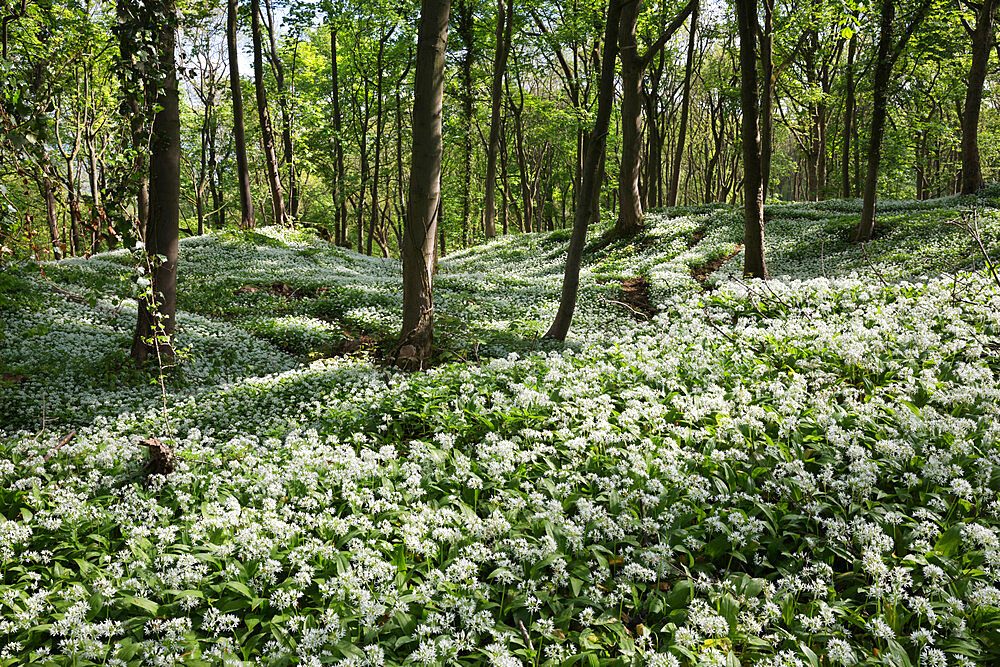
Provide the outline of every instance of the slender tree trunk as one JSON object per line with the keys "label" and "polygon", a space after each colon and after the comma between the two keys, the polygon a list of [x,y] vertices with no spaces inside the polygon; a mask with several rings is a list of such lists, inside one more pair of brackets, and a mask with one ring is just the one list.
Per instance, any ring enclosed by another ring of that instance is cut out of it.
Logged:
{"label": "slender tree trunk", "polygon": [[339,90],[339,79],[337,38],[338,32],[335,17],[330,15],[331,57],[333,112],[336,172],[335,203],[337,213],[338,235],[338,243],[349,245],[347,238],[347,205],[345,187],[345,170],[344,161],[341,110]]}
{"label": "slender tree trunk", "polygon": [[[155,354],[160,360],[173,358],[173,337],[175,329],[180,183],[180,160],[181,154],[178,86],[174,61],[175,41],[175,17],[173,0],[167,0],[162,4],[163,14],[157,22],[156,35],[159,70],[163,78],[156,101],[159,108],[153,119],[150,164],[150,206],[146,240],[146,251],[153,268],[150,274],[153,303],[145,298],[140,298],[137,324],[131,351],[132,357],[139,363],[144,363],[150,354]],[[165,261],[158,261],[157,256],[165,257]]]}
{"label": "slender tree trunk", "polygon": [[445,64],[450,0],[422,0],[421,17],[419,21],[414,88],[412,163],[409,184],[408,207],[401,254],[403,269],[403,320],[400,338],[395,355],[398,361],[411,366],[420,364],[431,356],[433,345],[433,277],[438,219],[441,201],[442,121]]}
{"label": "slender tree trunk", "polygon": [[697,5],[697,0],[690,0],[662,32],[657,40],[645,54],[640,55],[637,50],[636,29],[638,17],[641,11],[641,0],[627,0],[622,4],[618,34],[622,67],[621,136],[621,162],[618,187],[619,211],[614,230],[615,235],[626,236],[633,234],[641,227],[643,213],[639,186],[642,143],[641,128],[641,87],[643,75],[651,59],[682,24]]}
{"label": "slender tree trunk", "polygon": [[887,115],[888,88],[893,62],[891,56],[892,29],[895,12],[895,0],[882,0],[879,25],[880,29],[877,50],[873,97],[873,103],[867,169],[864,186],[862,216],[858,226],[855,231],[856,241],[869,241],[874,229],[876,196],[882,139],[883,139]]}
{"label": "slender tree trunk", "polygon": [[[293,156],[292,125],[291,113],[289,107],[289,90],[286,82],[284,65],[277,48],[274,19],[270,0],[265,0],[265,10],[268,18],[267,25],[269,48],[269,59],[274,73],[278,96],[277,100],[282,122],[282,161],[286,169],[288,189],[288,213],[293,220],[298,218],[299,197],[295,167]],[[292,75],[294,79],[294,60]]]}
{"label": "slender tree trunk", "polygon": [[54,259],[60,259],[62,254],[59,235],[57,206],[52,177],[52,169],[47,155],[43,151],[39,176],[39,181],[42,187],[42,191],[45,201],[47,222]]}
{"label": "slender tree trunk", "polygon": [[[82,223],[78,193],[76,183],[76,178],[73,167],[74,159],[67,159],[67,172],[66,176],[67,192],[67,196],[70,213],[71,227],[71,253],[75,256],[80,254],[83,250]],[[145,234],[145,229],[141,231]]]}
{"label": "slender tree trunk", "polygon": [[916,199],[923,200],[927,198],[926,185],[926,175],[927,137],[927,130],[921,130],[918,134],[915,150],[915,163]]}
{"label": "slender tree trunk", "polygon": [[253,49],[255,92],[269,188],[271,196],[273,223],[280,226],[287,226],[288,222],[285,206],[273,129],[271,123],[264,80],[262,34],[260,22],[260,11],[259,0],[251,0],[251,26]]}
{"label": "slender tree trunk", "polygon": [[666,205],[672,207],[677,205],[678,190],[681,166],[683,158],[689,114],[691,83],[694,62],[698,11],[697,7],[692,11],[689,29],[689,39],[683,91],[681,114],[678,130],[676,150],[672,167]]}
{"label": "slender tree trunk", "polygon": [[226,31],[233,110],[234,147],[236,155],[241,211],[241,228],[248,229],[255,227],[255,219],[246,148],[242,94],[238,63],[239,54],[236,40],[237,0],[227,0],[227,18]]}
{"label": "slender tree trunk", "polygon": [[136,217],[138,226],[137,235],[144,239],[149,207],[148,172],[146,158],[145,120],[139,98],[140,91],[150,89],[146,78],[135,68],[135,60],[139,46],[136,34],[138,30],[131,5],[124,0],[118,0],[116,7],[118,26],[119,53],[123,64],[122,80],[124,96],[122,110],[129,118],[129,139],[130,147],[134,154],[132,167],[137,186],[136,195]]}
{"label": "slender tree trunk", "polygon": [[195,198],[197,221],[197,232],[199,236],[204,234],[205,224],[204,197],[209,178],[208,153],[208,137],[211,120],[212,104],[205,104],[200,132],[200,156],[199,167],[195,189]]}
{"label": "slender tree trunk", "polygon": [[742,123],[742,143],[744,182],[744,218],[745,226],[744,249],[744,277],[750,277],[766,279],[768,275],[764,255],[764,203],[761,156],[761,140],[759,128],[757,61],[755,45],[757,24],[757,0],[736,0],[738,28],[740,43],[740,60]]}
{"label": "slender tree trunk", "polygon": [[998,5],[998,0],[982,0],[976,24],[972,34],[972,59],[962,117],[962,141],[961,146],[962,168],[962,183],[961,190],[963,194],[973,194],[983,187],[984,183],[981,166],[978,142],[978,129],[983,92],[994,31],[994,14]]}
{"label": "slender tree trunk", "polygon": [[[360,254],[365,252],[364,245],[364,213],[366,190],[368,186],[369,168],[369,161],[367,149],[367,134],[370,118],[370,104],[368,100],[368,88],[366,80],[364,87],[364,121],[360,131],[360,184],[359,201],[356,212],[357,216],[357,252]],[[370,236],[367,248],[367,254],[371,255],[372,248]]]}
{"label": "slender tree trunk", "polygon": [[636,29],[637,21],[642,5],[641,0],[625,0],[622,4],[618,40],[620,50],[622,99],[620,108],[621,124],[621,162],[618,185],[620,206],[614,232],[617,236],[628,236],[636,233],[642,224],[643,213],[639,187],[641,140],[641,86],[645,65],[637,52]]}
{"label": "slender tree trunk", "polygon": [[663,171],[664,138],[659,121],[659,96],[662,62],[660,66],[649,75],[649,88],[643,87],[643,102],[646,120],[647,136],[647,156],[645,164],[645,178],[643,204],[644,208],[659,206],[663,204],[662,169]]}
{"label": "slender tree trunk", "polygon": [[865,178],[861,219],[852,234],[853,240],[861,242],[870,240],[874,230],[876,199],[881,152],[881,145],[884,134],[888,110],[888,89],[894,64],[904,48],[909,38],[930,7],[930,0],[924,0],[907,29],[893,48],[893,22],[895,14],[895,0],[882,0],[880,11],[879,30],[873,91],[873,105],[868,156],[867,170]]}
{"label": "slender tree trunk", "polygon": [[587,138],[581,185],[567,257],[559,308],[552,324],[545,337],[562,341],[566,339],[575,309],[579,285],[579,275],[588,227],[591,220],[600,213],[594,210],[599,173],[605,151],[614,100],[615,61],[618,54],[617,29],[622,12],[621,0],[609,0],[605,30],[598,95],[598,107],[594,126]]}
{"label": "slender tree trunk", "polygon": [[841,173],[841,181],[842,197],[847,198],[853,197],[853,189],[851,183],[850,165],[851,159],[851,142],[854,130],[856,107],[854,72],[857,49],[857,32],[851,36],[848,48],[848,58],[845,77],[846,98],[845,102]]}
{"label": "slender tree trunk", "polygon": [[513,0],[508,0],[505,11],[504,0],[498,0],[496,39],[496,47],[493,66],[493,74],[491,86],[491,107],[490,126],[487,150],[486,177],[485,183],[484,224],[486,238],[491,240],[496,234],[496,210],[495,203],[498,150],[500,140],[503,81],[510,49],[513,18]]}
{"label": "slender tree trunk", "polygon": [[461,221],[463,246],[470,243],[472,161],[473,157],[473,120],[475,97],[473,89],[473,69],[475,62],[475,40],[473,8],[469,0],[458,0],[455,9],[455,30],[463,42],[464,52],[459,64],[458,74],[460,89],[459,95],[462,113],[462,140],[461,149],[462,171],[462,181],[460,185],[461,199]]}
{"label": "slender tree trunk", "polygon": [[[218,121],[217,113],[213,111],[208,138],[208,154],[209,186],[213,209],[211,217],[213,228],[220,229],[225,225],[225,209],[223,203],[223,197],[219,181],[219,168],[217,151]],[[210,98],[213,107],[216,101],[214,90]]]}
{"label": "slender tree trunk", "polygon": [[499,156],[499,166],[501,185],[502,206],[500,212],[502,223],[502,232],[505,236],[510,233],[510,214],[509,207],[512,197],[508,174],[508,150],[506,133],[502,131],[500,139]]}
{"label": "slender tree trunk", "polygon": [[375,148],[373,162],[373,170],[371,186],[371,215],[368,240],[368,254],[372,255],[372,240],[379,223],[379,197],[378,188],[380,175],[383,133],[384,129],[383,106],[383,82],[384,78],[383,65],[385,45],[394,30],[390,30],[380,41],[376,61],[376,122]]}
{"label": "slender tree trunk", "polygon": [[771,166],[773,150],[773,105],[775,86],[773,51],[774,34],[773,21],[774,0],[763,0],[764,24],[760,34],[760,54],[762,82],[760,96],[759,120],[761,147],[761,177],[763,198],[766,202],[769,193]]}
{"label": "slender tree trunk", "polygon": [[527,156],[524,144],[523,119],[522,120],[523,100],[521,106],[512,106],[513,111],[515,135],[515,150],[518,167],[521,194],[523,219],[522,226],[522,231],[530,233],[532,229],[533,220]]}

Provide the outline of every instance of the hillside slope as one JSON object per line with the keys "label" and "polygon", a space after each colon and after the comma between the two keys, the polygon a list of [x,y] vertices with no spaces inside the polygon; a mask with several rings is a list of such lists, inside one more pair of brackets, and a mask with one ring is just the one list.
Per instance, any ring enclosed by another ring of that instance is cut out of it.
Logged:
{"label": "hillside slope", "polygon": [[[987,251],[1000,256],[1000,213],[995,192],[984,197],[884,205],[879,237],[863,249],[845,243],[859,204],[839,201],[769,207],[768,237],[772,282],[748,284],[737,278],[739,237],[738,214],[723,208],[668,211],[651,216],[644,235],[588,254],[577,318],[566,347],[536,340],[555,310],[567,232],[511,236],[446,257],[435,280],[441,356],[427,372],[406,375],[370,363],[363,350],[391,338],[398,325],[400,269],[395,261],[362,257],[301,234],[272,229],[183,240],[178,345],[188,351],[161,387],[124,358],[135,315],[127,251],[44,266],[47,283],[33,266],[3,273],[0,301],[0,559],[4,578],[0,609],[0,666],[50,660],[57,664],[290,664],[734,664],[983,664],[997,659],[1000,616],[1000,295],[967,234],[945,222],[974,210]],[[173,474],[145,479],[143,438],[166,440],[180,454]]]}

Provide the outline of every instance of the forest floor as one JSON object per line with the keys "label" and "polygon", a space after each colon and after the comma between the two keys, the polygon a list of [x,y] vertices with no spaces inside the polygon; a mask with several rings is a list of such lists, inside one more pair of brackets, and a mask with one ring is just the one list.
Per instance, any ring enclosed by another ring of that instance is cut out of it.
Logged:
{"label": "forest floor", "polygon": [[[127,355],[135,319],[135,255],[124,249],[57,263],[3,267],[0,284],[0,665],[262,664],[675,665],[989,664],[1000,659],[1000,295],[971,234],[950,222],[975,220],[987,254],[1000,259],[1000,188],[981,196],[882,204],[878,237],[863,247],[847,243],[860,201],[769,205],[766,233],[770,282],[741,280],[740,214],[726,207],[679,208],[650,214],[643,234],[587,254],[574,326],[565,346],[540,339],[557,306],[568,230],[506,237],[444,257],[435,278],[438,355],[426,372],[404,373],[379,364],[379,353],[399,330],[401,272],[396,260],[363,257],[302,233],[270,228],[183,239],[179,272],[178,361],[160,374],[133,367]],[[150,474],[148,459],[173,451],[169,475]]]}

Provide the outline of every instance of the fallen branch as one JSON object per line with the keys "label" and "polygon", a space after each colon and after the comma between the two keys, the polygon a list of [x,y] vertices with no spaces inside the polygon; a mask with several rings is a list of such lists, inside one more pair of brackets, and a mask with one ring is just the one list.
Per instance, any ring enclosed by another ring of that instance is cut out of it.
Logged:
{"label": "fallen branch", "polygon": [[978,228],[978,209],[973,209],[973,222],[970,224],[964,213],[960,217],[945,223],[957,227],[967,232],[973,239],[979,247],[984,259],[997,286],[1000,287],[1000,277],[997,272],[995,265],[989,256],[988,252],[983,243]]}
{"label": "fallen branch", "polygon": [[884,287],[888,287],[888,284],[881,273],[874,265],[871,261],[867,253],[866,248],[867,243],[861,243],[861,248],[863,252],[864,257],[869,266],[873,271],[880,281]]}
{"label": "fallen branch", "polygon": [[77,430],[73,430],[63,438],[50,453],[46,454],[43,458],[43,462],[48,462],[62,447],[70,442],[77,433]]}
{"label": "fallen branch", "polygon": [[619,305],[624,307],[629,310],[634,314],[641,317],[647,321],[648,321],[652,318],[648,314],[634,307],[627,303],[621,301],[605,298],[602,299],[609,304]]}

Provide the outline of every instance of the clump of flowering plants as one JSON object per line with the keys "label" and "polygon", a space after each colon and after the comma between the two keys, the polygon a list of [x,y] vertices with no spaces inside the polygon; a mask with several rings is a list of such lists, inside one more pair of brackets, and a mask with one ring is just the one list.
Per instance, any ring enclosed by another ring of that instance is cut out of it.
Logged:
{"label": "clump of flowering plants", "polygon": [[[394,373],[354,357],[306,360],[311,333],[280,349],[282,338],[257,336],[262,318],[290,316],[289,324],[365,322],[371,331],[387,325],[399,268],[287,233],[266,231],[270,242],[210,237],[181,244],[190,287],[177,338],[192,351],[166,386],[176,471],[144,481],[141,440],[163,424],[159,395],[94,385],[87,403],[57,395],[84,386],[93,362],[69,353],[66,373],[30,366],[40,338],[58,344],[52,329],[35,331],[44,313],[65,333],[93,331],[109,344],[125,333],[117,319],[79,304],[33,300],[27,288],[5,308],[0,351],[19,363],[26,380],[0,390],[21,409],[0,444],[0,665],[323,664],[356,665],[963,665],[995,661],[1000,620],[1000,364],[1000,297],[985,274],[951,274],[878,280],[871,265],[892,264],[877,247],[824,249],[824,266],[805,276],[795,221],[816,217],[792,206],[775,221],[776,266],[796,264],[796,276],[748,284],[717,271],[707,292],[691,277],[690,268],[735,250],[738,220],[726,209],[653,218],[647,242],[612,246],[589,259],[574,338],[559,350],[508,336],[552,316],[559,284],[557,235],[512,236],[441,262],[441,309],[464,325],[456,334],[483,341],[479,362],[452,363],[418,374]],[[83,262],[46,270],[78,291],[92,290],[127,320],[135,308],[103,269],[124,264],[111,255],[97,276]],[[660,312],[647,323],[617,305],[615,279],[647,275]],[[300,300],[237,289],[276,279],[311,295]],[[256,251],[272,267],[230,270]],[[317,289],[339,279],[343,294]],[[47,422],[31,421],[45,404]]]}

